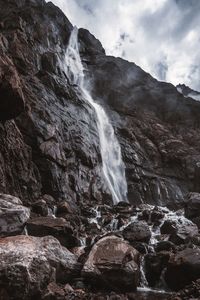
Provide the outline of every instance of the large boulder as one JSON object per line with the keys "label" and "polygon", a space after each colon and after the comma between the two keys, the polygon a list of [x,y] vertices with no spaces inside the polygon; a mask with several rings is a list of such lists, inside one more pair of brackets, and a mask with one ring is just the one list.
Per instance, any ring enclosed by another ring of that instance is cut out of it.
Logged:
{"label": "large boulder", "polygon": [[160,228],[161,234],[169,234],[169,240],[175,244],[178,245],[186,243],[196,235],[198,234],[198,229],[197,225],[183,217],[180,217],[175,220],[171,219],[166,220]]}
{"label": "large boulder", "polygon": [[184,288],[186,285],[191,283],[191,282],[200,278],[200,249],[192,249],[188,248],[186,249],[181,251],[175,254],[171,255],[171,256],[168,263],[167,269],[165,275],[165,279],[167,284],[170,288],[174,290],[178,290]]}
{"label": "large boulder", "polygon": [[145,276],[150,286],[155,286],[159,281],[164,268],[165,268],[169,259],[170,253],[167,251],[162,251],[164,252],[156,253],[150,253],[145,256]]}
{"label": "large boulder", "polygon": [[87,261],[86,261],[82,271],[82,275],[89,281],[94,284],[95,288],[103,286],[110,290],[136,290],[137,286],[139,282],[139,255],[138,251],[131,246],[121,238],[114,236],[108,236],[99,240],[93,247],[89,254]]}
{"label": "large boulder", "polygon": [[144,242],[148,243],[151,237],[151,232],[147,223],[142,221],[138,221],[130,224],[123,230],[123,237],[131,243],[138,242]]}
{"label": "large boulder", "polygon": [[22,233],[23,230],[26,223],[30,216],[30,211],[28,207],[23,206],[21,201],[19,198],[9,195],[4,194],[0,194],[0,236],[2,237],[14,235]]}
{"label": "large boulder", "polygon": [[74,247],[79,246],[79,242],[77,237],[75,236],[74,231],[70,224],[63,218],[55,218],[51,216],[46,216],[48,217],[36,217],[29,220],[28,219],[27,225],[27,229],[29,234],[34,236],[43,237],[41,236],[51,235],[58,239],[63,246],[70,248]]}
{"label": "large boulder", "polygon": [[15,236],[13,237],[8,237],[0,239],[0,255],[1,259],[0,264],[0,288],[1,294],[7,295],[8,299],[23,300],[40,299],[41,294],[50,282],[54,280],[58,282],[65,283],[76,273],[77,263],[75,256],[65,248],[61,246],[59,242],[54,238],[49,236],[42,238],[26,236]]}

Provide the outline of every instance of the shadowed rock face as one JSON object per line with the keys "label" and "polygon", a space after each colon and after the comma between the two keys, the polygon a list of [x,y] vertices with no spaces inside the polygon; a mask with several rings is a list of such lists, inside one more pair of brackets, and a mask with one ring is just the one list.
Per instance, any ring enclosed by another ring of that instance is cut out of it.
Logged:
{"label": "shadowed rock face", "polygon": [[[2,56],[0,59],[0,93],[1,97],[0,104],[0,120],[1,122],[5,122],[7,120],[17,117],[24,109],[24,97],[22,91],[20,79],[15,67],[14,66],[12,61],[6,56]],[[2,47],[2,40],[0,43]]]}
{"label": "shadowed rock face", "polygon": [[[102,177],[99,141],[94,111],[82,98],[77,87],[69,84],[63,65],[64,56],[72,26],[62,12],[50,2],[27,0],[10,0],[6,6],[4,1],[0,0],[0,17],[1,21],[0,32],[1,57],[0,66],[0,89],[4,89],[0,101],[0,120],[7,123],[0,127],[0,191],[18,196],[26,203],[30,203],[45,194],[53,196],[56,201],[66,200],[75,206],[81,203],[111,203],[111,197]],[[79,34],[81,56],[86,68],[91,91],[95,99],[105,107],[112,122],[121,145],[128,184],[128,198],[131,203],[147,202],[153,204],[168,205],[173,207],[181,204],[187,191],[199,191],[198,170],[197,166],[200,159],[200,142],[199,137],[200,103],[183,97],[173,85],[157,81],[133,63],[106,55],[101,43],[85,29],[80,29]],[[9,71],[9,77],[3,76],[4,64]],[[19,116],[14,121],[7,120]]]}
{"label": "shadowed rock face", "polygon": [[198,249],[186,249],[176,254],[172,255],[172,256],[169,261],[165,276],[166,281],[169,287],[175,290],[178,290],[184,287],[185,285],[190,284],[194,281],[198,279],[199,279],[200,273],[200,263],[199,259],[200,255],[200,250]]}

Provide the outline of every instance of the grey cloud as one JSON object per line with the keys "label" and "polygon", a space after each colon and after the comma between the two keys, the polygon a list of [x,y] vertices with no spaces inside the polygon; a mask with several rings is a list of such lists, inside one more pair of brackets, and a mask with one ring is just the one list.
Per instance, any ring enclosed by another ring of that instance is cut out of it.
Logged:
{"label": "grey cloud", "polygon": [[200,89],[200,0],[51,0],[65,11],[71,22],[79,27],[84,27],[91,31],[102,43],[108,54],[122,57],[136,63],[159,80],[164,80],[174,83],[172,84],[184,83],[194,89]]}

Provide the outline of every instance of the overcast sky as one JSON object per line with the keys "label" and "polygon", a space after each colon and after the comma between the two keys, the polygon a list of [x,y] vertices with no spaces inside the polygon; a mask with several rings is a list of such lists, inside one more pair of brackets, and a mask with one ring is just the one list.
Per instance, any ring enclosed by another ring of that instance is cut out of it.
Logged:
{"label": "overcast sky", "polygon": [[184,83],[197,90],[200,90],[200,0],[52,0],[52,2],[60,7],[65,13],[73,25],[86,28],[98,38],[102,43],[108,55],[119,56],[130,61],[134,62],[155,77],[160,80],[171,82],[175,85],[179,83]]}

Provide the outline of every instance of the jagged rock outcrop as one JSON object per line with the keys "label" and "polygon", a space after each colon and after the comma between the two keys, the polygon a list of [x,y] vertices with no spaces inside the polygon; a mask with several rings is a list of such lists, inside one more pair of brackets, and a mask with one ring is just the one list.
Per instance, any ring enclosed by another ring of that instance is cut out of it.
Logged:
{"label": "jagged rock outcrop", "polygon": [[184,84],[180,84],[176,86],[177,89],[179,93],[183,94],[187,99],[189,97],[197,101],[200,101],[200,92],[194,90]]}

